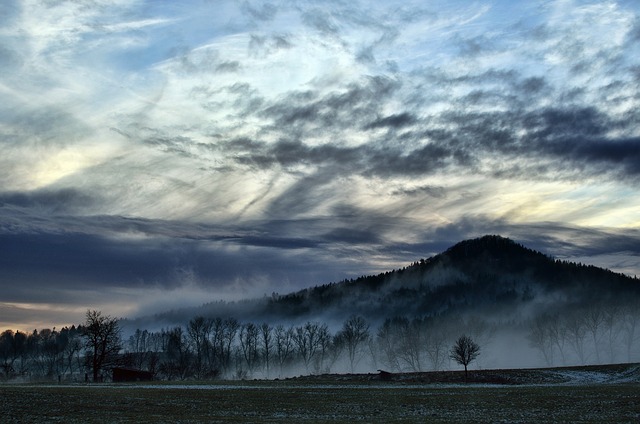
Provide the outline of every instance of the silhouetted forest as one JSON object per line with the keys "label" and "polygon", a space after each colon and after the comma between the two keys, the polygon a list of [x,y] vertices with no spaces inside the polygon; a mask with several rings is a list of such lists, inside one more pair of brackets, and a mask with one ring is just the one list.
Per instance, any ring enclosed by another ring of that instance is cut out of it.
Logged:
{"label": "silhouetted forest", "polygon": [[[278,378],[301,374],[336,372],[367,372],[383,369],[393,372],[438,370],[455,368],[449,354],[454,341],[464,333],[481,347],[477,367],[499,367],[571,365],[639,361],[640,357],[640,283],[637,279],[592,266],[560,261],[499,236],[486,236],[459,243],[439,255],[418,261],[402,269],[313,287],[293,293],[240,302],[213,302],[194,309],[185,309],[133,320],[117,320],[117,337],[106,341],[112,353],[102,358],[96,371],[96,340],[90,343],[91,315],[89,310],[85,324],[68,328],[36,331],[29,334],[7,330],[0,335],[0,360],[4,378],[82,380],[92,373],[95,381],[103,376],[108,378],[110,368],[117,367],[148,371],[157,379]],[[94,313],[93,317],[114,324],[114,320]]]}

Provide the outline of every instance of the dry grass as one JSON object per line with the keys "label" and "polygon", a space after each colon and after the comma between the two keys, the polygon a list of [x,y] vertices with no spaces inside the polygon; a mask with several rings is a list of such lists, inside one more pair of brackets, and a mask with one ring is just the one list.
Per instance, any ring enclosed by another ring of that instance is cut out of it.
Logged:
{"label": "dry grass", "polygon": [[637,401],[640,386],[636,384],[621,384],[538,386],[441,386],[372,383],[363,385],[350,383],[312,385],[289,381],[202,385],[197,386],[157,384],[152,385],[56,386],[0,386],[0,419],[3,423],[86,422],[138,423],[255,422],[271,423],[284,422],[344,423],[353,421],[395,423],[407,422],[460,423],[480,422],[537,423],[568,422],[597,423],[608,422],[640,422],[640,405]]}

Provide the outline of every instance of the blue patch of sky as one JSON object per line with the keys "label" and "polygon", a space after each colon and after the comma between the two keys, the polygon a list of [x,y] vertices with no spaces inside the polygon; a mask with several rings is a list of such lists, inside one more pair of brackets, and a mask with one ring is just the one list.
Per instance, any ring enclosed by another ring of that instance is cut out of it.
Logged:
{"label": "blue patch of sky", "polygon": [[158,1],[148,3],[143,10],[138,10],[139,14],[135,19],[163,19],[167,22],[127,31],[127,36],[140,39],[140,43],[133,43],[129,48],[114,51],[108,58],[111,64],[125,71],[142,71],[160,62],[182,54],[220,38],[241,30],[242,22],[238,9],[234,4],[225,4],[214,2],[204,2],[198,1],[189,3],[179,2]]}
{"label": "blue patch of sky", "polygon": [[408,45],[399,51],[390,52],[389,59],[394,60],[403,71],[428,66],[440,66],[461,55],[472,54],[474,45],[479,49],[478,53],[482,53],[482,49],[518,49],[534,28],[544,23],[544,17],[538,7],[504,0],[484,3],[455,2],[447,4],[446,8],[439,10],[437,21],[420,23],[425,26],[414,40],[409,41]]}

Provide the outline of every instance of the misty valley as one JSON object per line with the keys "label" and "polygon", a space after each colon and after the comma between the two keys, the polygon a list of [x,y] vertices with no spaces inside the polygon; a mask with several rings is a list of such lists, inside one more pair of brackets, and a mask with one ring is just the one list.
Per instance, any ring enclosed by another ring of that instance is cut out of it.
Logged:
{"label": "misty valley", "polygon": [[[135,319],[117,319],[96,311],[87,311],[87,322],[71,327],[35,330],[30,334],[6,330],[0,336],[0,362],[3,380],[26,382],[41,381],[66,382],[111,381],[117,370],[128,370],[130,380],[213,380],[282,379],[303,375],[384,373],[393,374],[434,371],[494,369],[573,366],[640,362],[640,280],[588,265],[560,261],[499,236],[488,236],[461,242],[440,254],[395,271],[313,287],[298,292],[239,302],[213,302],[194,309],[183,309]],[[454,347],[463,335],[479,347],[477,353],[464,364],[454,355]]]}

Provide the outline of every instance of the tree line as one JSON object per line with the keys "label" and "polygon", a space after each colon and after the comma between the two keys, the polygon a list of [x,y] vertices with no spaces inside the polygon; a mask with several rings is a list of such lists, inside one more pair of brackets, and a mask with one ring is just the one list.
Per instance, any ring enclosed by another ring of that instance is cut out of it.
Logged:
{"label": "tree line", "polygon": [[528,326],[528,338],[531,346],[537,350],[547,366],[564,365],[571,363],[585,364],[590,363],[613,363],[623,361],[630,362],[634,360],[638,342],[640,338],[640,302],[635,301],[619,305],[595,303],[589,306],[555,313],[544,313],[531,320]]}
{"label": "tree line", "polygon": [[[354,315],[345,320],[337,331],[332,332],[327,324],[315,321],[308,321],[299,325],[273,325],[266,323],[241,322],[234,318],[207,318],[200,316],[191,319],[187,324],[157,331],[137,330],[126,339],[122,339],[119,321],[98,311],[87,311],[85,324],[60,329],[34,331],[29,334],[7,330],[0,334],[0,360],[4,379],[14,378],[77,381],[101,381],[109,376],[110,368],[119,367],[148,371],[157,379],[174,380],[228,378],[279,378],[302,374],[314,374],[334,372],[352,372],[382,368],[392,371],[419,371],[444,368],[451,359],[465,366],[450,350],[453,339],[445,331],[451,327],[437,329],[436,321],[424,319],[388,319],[375,333],[363,317]],[[473,334],[486,341],[487,331],[470,328]]]}
{"label": "tree line", "polygon": [[[300,324],[280,324],[243,322],[231,317],[194,317],[185,324],[154,331],[139,329],[123,338],[119,320],[96,311],[87,311],[86,320],[82,325],[27,333],[7,330],[0,334],[0,368],[2,379],[10,378],[86,381],[99,381],[107,377],[114,366],[150,372],[156,379],[173,380],[228,378],[282,378],[304,374],[367,372],[381,368],[389,372],[415,372],[450,369],[457,363],[466,367],[474,355],[461,362],[452,349],[460,340],[459,335],[463,334],[485,351],[492,352],[492,344],[499,335],[498,324],[491,324],[476,316],[458,317],[389,318],[374,328],[361,316],[353,315],[332,330],[326,323],[311,320]],[[640,308],[634,302],[623,305],[596,304],[578,309],[538,314],[527,323],[502,323],[501,327],[517,330],[513,343],[528,344],[535,349],[548,366],[630,361],[637,359],[637,350],[640,339]]]}
{"label": "tree line", "polygon": [[0,366],[4,379],[18,377],[36,379],[72,379],[77,380],[83,378],[88,382],[90,372],[94,381],[100,381],[105,367],[119,364],[122,359],[121,350],[122,346],[119,321],[98,311],[87,311],[85,324],[77,326],[65,327],[60,330],[52,329],[35,330],[29,334],[18,331],[6,330],[0,334]]}

